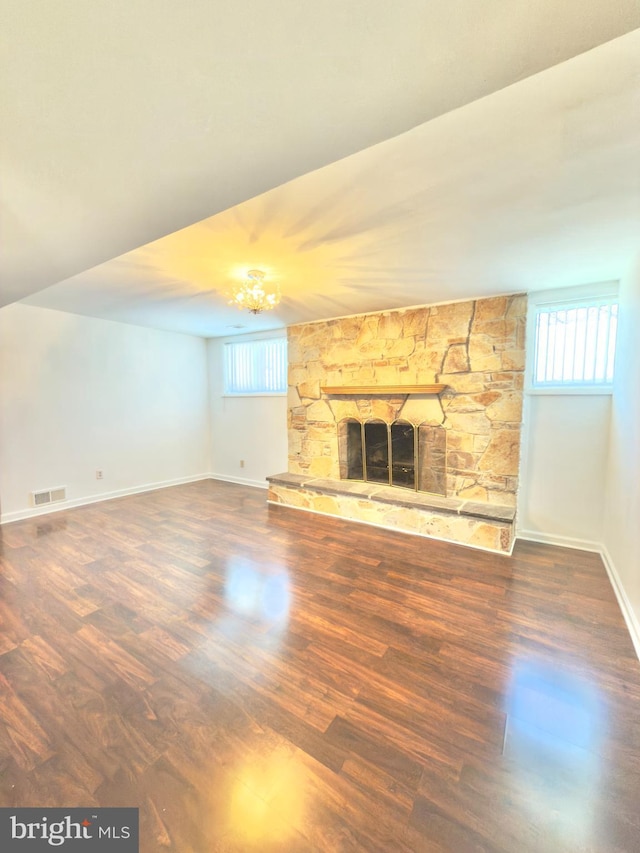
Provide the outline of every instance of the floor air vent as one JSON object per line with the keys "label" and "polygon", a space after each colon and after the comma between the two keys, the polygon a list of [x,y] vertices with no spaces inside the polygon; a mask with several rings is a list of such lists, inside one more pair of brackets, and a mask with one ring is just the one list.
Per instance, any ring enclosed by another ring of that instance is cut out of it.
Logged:
{"label": "floor air vent", "polygon": [[57,502],[66,500],[66,487],[59,487],[51,489],[33,492],[32,495],[33,505],[37,507],[48,504],[53,502]]}

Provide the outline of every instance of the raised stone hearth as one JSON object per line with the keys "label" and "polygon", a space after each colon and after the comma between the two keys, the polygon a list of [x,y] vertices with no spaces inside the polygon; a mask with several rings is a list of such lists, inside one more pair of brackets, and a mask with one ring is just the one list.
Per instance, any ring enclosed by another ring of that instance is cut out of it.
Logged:
{"label": "raised stone hearth", "polygon": [[350,519],[496,551],[510,553],[513,544],[515,507],[469,501],[367,483],[307,477],[303,475],[285,473],[268,477],[269,486],[268,499],[271,503],[280,504]]}
{"label": "raised stone hearth", "polygon": [[[357,316],[289,327],[289,472],[270,479],[269,501],[505,552],[511,550],[517,493],[521,427],[526,296],[518,295]],[[394,426],[402,423],[417,436],[414,474],[405,462],[411,455],[393,459]],[[365,450],[363,465],[357,464],[357,431],[362,430],[364,448],[368,431],[379,452],[368,469]],[[382,431],[389,428],[390,453],[385,458]],[[423,459],[428,457],[431,470],[423,473]],[[355,451],[344,448],[352,436]]]}

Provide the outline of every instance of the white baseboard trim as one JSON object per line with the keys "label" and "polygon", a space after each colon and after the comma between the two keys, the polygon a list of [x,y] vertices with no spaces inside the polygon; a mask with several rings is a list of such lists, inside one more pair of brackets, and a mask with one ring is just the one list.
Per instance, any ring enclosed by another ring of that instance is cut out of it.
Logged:
{"label": "white baseboard trim", "polygon": [[408,535],[417,536],[437,542],[443,542],[465,548],[469,548],[487,553],[508,557],[512,554],[515,543],[515,537],[512,542],[511,547],[509,552],[489,548],[475,544],[461,543],[461,542],[441,537],[436,537],[416,531],[412,531],[361,519],[357,519],[325,512],[305,507],[291,505],[267,499],[267,503],[272,506],[295,510],[328,517],[336,520],[361,524],[401,534]]}
{"label": "white baseboard trim", "polygon": [[632,640],[637,657],[640,661],[640,623],[632,607],[608,549],[603,544],[600,551],[606,570],[624,618]]}
{"label": "white baseboard trim", "polygon": [[520,539],[540,543],[598,553],[601,557],[628,630],[637,656],[640,661],[640,623],[631,605],[613,561],[605,545],[599,542],[560,536],[553,534],[546,534],[535,531],[520,530],[516,535],[516,539]]}
{"label": "white baseboard trim", "polygon": [[570,537],[527,530],[518,530],[515,538],[542,544],[546,544],[586,551],[601,553],[603,545],[599,542]]}
{"label": "white baseboard trim", "polygon": [[48,505],[41,507],[36,507],[3,514],[0,517],[0,524],[5,524],[30,518],[45,515],[99,502],[170,487],[213,478],[211,474],[206,473],[143,485],[60,502],[53,505]]}
{"label": "white baseboard trim", "polygon": [[234,477],[226,475],[212,473],[208,476],[212,479],[236,484],[249,486],[258,488],[267,489],[268,485],[266,479],[261,481],[238,477]]}

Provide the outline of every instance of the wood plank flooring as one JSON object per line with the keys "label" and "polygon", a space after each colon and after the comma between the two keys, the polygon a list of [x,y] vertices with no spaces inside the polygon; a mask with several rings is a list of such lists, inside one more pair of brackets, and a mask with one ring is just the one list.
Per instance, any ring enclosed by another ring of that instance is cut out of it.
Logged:
{"label": "wood plank flooring", "polygon": [[263,490],[205,481],[5,525],[0,533],[0,806],[139,806],[142,853],[232,851],[515,851],[629,853],[640,850],[640,667],[598,555],[520,542],[510,558],[268,505]]}

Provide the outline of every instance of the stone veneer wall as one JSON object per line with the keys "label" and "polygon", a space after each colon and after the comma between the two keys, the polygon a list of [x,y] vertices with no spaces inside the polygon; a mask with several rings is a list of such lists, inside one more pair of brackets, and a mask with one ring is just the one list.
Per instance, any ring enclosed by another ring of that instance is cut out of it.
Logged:
{"label": "stone veneer wall", "polygon": [[[517,295],[357,316],[290,327],[288,334],[289,358],[289,473],[311,478],[340,480],[337,423],[347,416],[359,419],[380,418],[388,423],[401,417],[415,424],[426,422],[446,429],[447,498],[513,508],[516,504],[522,415],[526,296]],[[440,395],[354,396],[326,396],[320,386],[429,384],[444,383],[448,387]],[[291,494],[272,488],[271,499],[301,506]],[[482,543],[504,551],[505,536],[496,529],[496,541]],[[362,504],[362,520],[368,520],[371,511]],[[414,532],[424,532],[425,528],[413,525]],[[312,500],[307,508],[316,508]]]}

